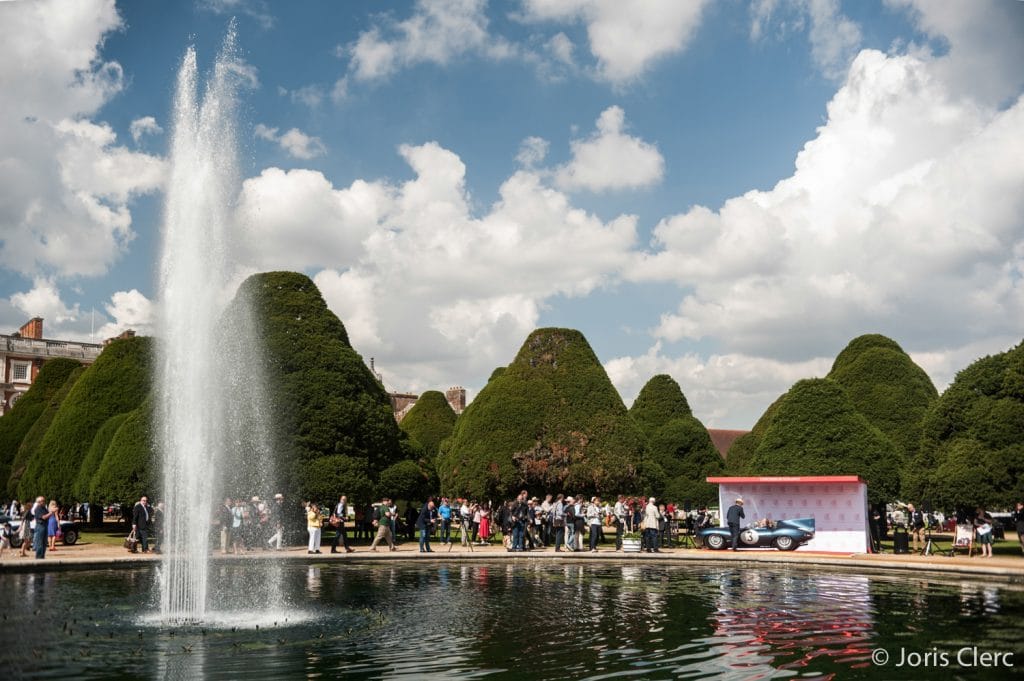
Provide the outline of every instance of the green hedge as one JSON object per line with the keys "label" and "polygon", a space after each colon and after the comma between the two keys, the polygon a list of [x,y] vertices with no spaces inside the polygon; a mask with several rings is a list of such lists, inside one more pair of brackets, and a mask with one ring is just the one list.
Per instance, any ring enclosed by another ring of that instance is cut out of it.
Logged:
{"label": "green hedge", "polygon": [[920,441],[924,415],[938,397],[938,393],[927,374],[909,357],[895,341],[879,335],[867,335],[853,340],[838,356],[828,377],[842,385],[856,409],[899,446],[904,459],[916,453]]}
{"label": "green hedge", "polygon": [[749,473],[761,475],[859,475],[867,481],[869,497],[872,502],[896,500],[899,489],[899,475],[902,453],[899,447],[857,411],[842,386],[830,379],[806,379],[796,383],[779,402],[747,467]]}
{"label": "green hedge", "polygon": [[0,483],[6,486],[19,449],[25,437],[74,370],[83,366],[73,359],[58,358],[47,361],[40,370],[29,388],[17,401],[9,413],[0,418]]}
{"label": "green hedge", "polygon": [[717,499],[717,486],[706,482],[708,476],[722,474],[725,466],[705,427],[692,413],[686,398],[677,382],[668,375],[657,375],[648,381],[637,397],[629,412],[644,433],[647,443],[647,472],[645,490],[679,503],[690,501],[695,504],[712,503]]}
{"label": "green hedge", "polygon": [[422,446],[425,454],[431,459],[436,458],[441,443],[452,434],[457,417],[443,393],[436,391],[428,391],[423,393],[399,424],[399,427]]}
{"label": "green hedge", "polygon": [[31,486],[22,487],[21,483],[30,464],[35,458],[45,436],[74,385],[86,371],[86,367],[80,365],[72,370],[64,382],[48,401],[44,409],[24,437],[14,458],[8,484],[7,495],[22,498],[34,497],[46,491]]}
{"label": "green hedge", "polygon": [[142,406],[125,415],[109,444],[98,469],[92,479],[89,499],[125,504],[135,501],[144,494],[150,495],[152,502],[157,501],[160,469],[153,440],[153,404],[148,399]]}
{"label": "green hedge", "polygon": [[149,338],[137,337],[116,340],[110,343],[74,385],[61,405],[35,454],[28,463],[25,475],[18,485],[22,496],[39,493],[65,501],[75,501],[73,491],[78,473],[98,430],[109,417],[140,407],[150,388],[151,382],[152,342]]}
{"label": "green hedge", "polygon": [[979,506],[1009,508],[1024,497],[1024,342],[1008,351],[979,359],[958,373],[954,381],[935,403],[925,417],[920,449],[903,473],[908,499],[926,502],[943,509],[972,508]]}
{"label": "green hedge", "polygon": [[[327,490],[317,474],[329,474],[330,465],[322,459],[344,464],[345,475],[368,491],[381,471],[402,459],[405,436],[396,423],[388,395],[351,344],[343,324],[327,306],[315,284],[306,275],[290,272],[274,272],[252,275],[242,285],[227,314],[241,314],[241,306],[251,305],[265,345],[265,367],[273,409],[277,477],[284,482],[284,491],[292,497],[316,497]],[[365,498],[352,491],[350,496],[360,501],[369,500],[370,490]]]}
{"label": "green hedge", "polygon": [[565,491],[577,494],[616,492],[636,486],[644,447],[643,437],[584,336],[577,330],[549,328],[534,331],[526,340],[513,362],[492,378],[456,422],[452,436],[442,444],[437,466],[443,491],[450,496],[469,495],[478,498],[503,498],[525,486],[539,493]]}
{"label": "green hedge", "polygon": [[[102,464],[108,449],[116,434],[132,412],[127,412],[113,416],[107,420],[97,432],[86,456],[83,461],[73,487],[74,497],[79,500],[97,499],[91,496],[93,488],[94,479]],[[120,501],[120,499],[110,499],[110,501]]]}

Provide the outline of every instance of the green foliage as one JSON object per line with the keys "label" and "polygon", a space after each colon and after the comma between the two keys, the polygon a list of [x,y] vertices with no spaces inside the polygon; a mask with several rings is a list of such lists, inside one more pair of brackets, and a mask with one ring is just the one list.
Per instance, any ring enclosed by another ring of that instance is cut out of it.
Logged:
{"label": "green foliage", "polygon": [[493,377],[456,422],[452,436],[442,444],[437,466],[444,492],[451,496],[468,495],[480,499],[504,497],[525,486],[538,492],[566,490],[582,494],[615,492],[636,486],[644,446],[642,433],[631,418],[586,339],[576,330],[548,328],[536,330],[528,337],[513,362],[500,374]]}
{"label": "green foliage", "polygon": [[[35,457],[46,434],[54,420],[61,406],[66,399],[72,388],[86,370],[85,366],[80,365],[72,370],[62,385],[52,395],[42,412],[25,435],[14,458],[7,486],[7,495],[21,497],[21,481],[30,463]],[[36,490],[28,488],[25,498],[36,495]]]}
{"label": "green foliage", "polygon": [[120,417],[115,417],[120,423],[107,448],[100,465],[91,482],[89,499],[108,502],[129,503],[136,500],[145,493],[156,498],[159,472],[159,465],[153,440],[153,406],[151,400],[147,400],[142,406]]}
{"label": "green foliage", "polygon": [[651,378],[640,392],[629,412],[647,438],[647,455],[645,463],[646,489],[678,502],[710,503],[717,499],[717,486],[706,482],[706,476],[721,474],[724,469],[724,464],[704,425],[693,416],[685,396],[677,382],[665,374]]}
{"label": "green foliage", "polygon": [[28,462],[25,474],[19,484],[20,495],[44,494],[51,498],[69,501],[74,500],[73,489],[76,477],[98,430],[109,417],[137,408],[143,401],[150,387],[152,342],[147,337],[117,339],[109,344],[71,389],[54,418],[35,454]]}
{"label": "green foliage", "polygon": [[692,416],[692,411],[678,383],[665,373],[651,378],[643,387],[629,410],[630,414],[644,432],[649,435],[673,419]]}
{"label": "green foliage", "polygon": [[1024,342],[1009,351],[979,359],[957,374],[956,379],[935,403],[925,417],[920,449],[903,474],[907,499],[928,502],[939,508],[1009,507],[1024,496],[1024,389]]}
{"label": "green foliage", "polygon": [[869,499],[873,502],[894,500],[898,491],[898,475],[901,450],[893,442],[856,410],[842,386],[830,379],[808,379],[797,382],[778,404],[747,467],[750,473],[762,475],[861,475],[868,484]]}
{"label": "green foliage", "polygon": [[855,338],[838,356],[828,377],[842,385],[856,409],[900,447],[903,460],[916,453],[921,436],[922,423],[925,413],[939,395],[929,377],[902,349],[895,341],[879,335],[868,335]]}
{"label": "green foliage", "polygon": [[78,473],[72,490],[75,498],[79,500],[90,499],[93,487],[93,480],[102,464],[108,449],[117,432],[132,412],[126,412],[112,417],[106,421],[96,434]]}
{"label": "green foliage", "polygon": [[5,485],[9,479],[16,455],[26,435],[46,409],[49,403],[75,369],[81,367],[80,363],[72,359],[58,358],[45,362],[30,387],[17,401],[11,411],[0,419],[0,483]]}
{"label": "green foliage", "polygon": [[319,503],[332,505],[344,493],[352,503],[364,503],[370,501],[374,491],[374,484],[370,477],[365,460],[343,455],[332,455],[311,459],[298,469],[299,478],[300,499],[315,501]]}
{"label": "green foliage", "polygon": [[496,367],[492,372],[488,379],[488,383],[489,382],[502,375],[507,367],[502,366],[500,367]]}
{"label": "green foliage", "polygon": [[426,456],[433,460],[437,455],[441,442],[452,434],[457,417],[444,395],[438,391],[428,391],[423,393],[399,424],[399,427],[422,446]]}
{"label": "green foliage", "polygon": [[[315,284],[305,275],[289,272],[275,272],[252,275],[243,283],[227,314],[241,314],[242,306],[251,305],[266,346],[266,376],[272,391],[278,478],[291,484],[283,488],[290,498],[305,497],[328,499],[336,496],[339,488],[328,489],[318,471],[338,480],[349,480],[350,496],[357,496],[353,484],[366,490],[368,500],[376,474],[402,458],[404,434],[397,427],[386,391],[351,346],[343,324],[328,308]],[[331,471],[331,462],[343,465],[343,479]]]}
{"label": "green foliage", "polygon": [[404,500],[422,504],[428,497],[436,492],[436,476],[433,470],[411,460],[404,460],[393,465],[381,472],[377,496],[387,496],[396,500]]}

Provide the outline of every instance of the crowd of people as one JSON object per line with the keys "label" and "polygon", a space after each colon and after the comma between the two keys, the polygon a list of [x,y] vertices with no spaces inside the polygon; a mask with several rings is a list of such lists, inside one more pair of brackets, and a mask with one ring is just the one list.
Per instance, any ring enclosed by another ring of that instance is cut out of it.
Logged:
{"label": "crowd of people", "polygon": [[412,541],[418,534],[419,550],[424,553],[433,552],[432,541],[448,546],[457,542],[466,547],[489,545],[500,535],[503,545],[511,553],[551,547],[556,551],[598,551],[602,543],[614,541],[615,550],[621,550],[626,535],[640,535],[641,551],[658,552],[668,543],[671,533],[681,527],[688,531],[695,531],[711,524],[714,519],[705,507],[688,513],[673,503],[657,503],[656,499],[619,496],[614,502],[594,496],[588,499],[569,495],[546,495],[544,499],[532,497],[524,490],[514,499],[496,504],[463,498],[430,498],[420,506],[408,503],[403,514],[393,499],[387,497],[361,508],[352,508],[343,495],[327,517],[316,503],[307,504],[308,553],[318,553],[320,549],[320,531],[326,524],[336,531],[330,552],[337,553],[339,544],[347,551],[351,551],[345,520],[352,518],[353,540],[369,539],[371,552],[383,547],[395,551],[395,542],[402,535]]}

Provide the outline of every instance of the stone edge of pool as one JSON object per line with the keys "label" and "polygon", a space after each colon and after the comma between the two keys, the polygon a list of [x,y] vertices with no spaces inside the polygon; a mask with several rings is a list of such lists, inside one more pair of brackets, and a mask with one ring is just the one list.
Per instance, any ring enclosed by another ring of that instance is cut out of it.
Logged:
{"label": "stone edge of pool", "polygon": [[[269,553],[240,556],[213,556],[214,562],[245,561],[256,562],[273,559],[310,563],[348,563],[415,562],[456,563],[490,561],[579,563],[583,562],[663,564],[694,562],[712,562],[749,564],[788,565],[850,569],[862,568],[872,571],[924,571],[936,573],[978,575],[1024,583],[1024,559],[999,557],[991,562],[976,558],[958,557],[954,558],[865,554],[785,554],[747,551],[738,554],[703,551],[688,551],[684,553],[646,554],[628,554],[606,551],[597,554],[555,555],[551,552],[541,553],[509,553],[501,551],[451,552],[440,550],[429,556],[417,552],[337,554],[311,555],[299,552]],[[159,561],[160,557],[131,555],[33,560],[6,560],[0,564],[0,573],[47,572],[141,566]]]}

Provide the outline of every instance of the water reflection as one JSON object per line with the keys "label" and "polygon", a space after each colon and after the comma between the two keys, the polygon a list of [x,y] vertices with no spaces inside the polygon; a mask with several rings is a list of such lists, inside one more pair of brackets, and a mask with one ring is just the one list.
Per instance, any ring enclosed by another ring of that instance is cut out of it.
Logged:
{"label": "water reflection", "polygon": [[[150,608],[155,573],[149,569],[0,576],[0,589],[20,595],[6,611],[6,631],[61,631],[54,646],[12,646],[5,650],[15,676],[74,678],[240,678],[258,673],[260,678],[331,677],[370,679],[489,676],[497,679],[726,678],[804,677],[892,678],[870,664],[868,653],[881,644],[921,650],[979,640],[995,642],[1024,658],[1018,630],[1024,611],[1024,592],[1007,584],[900,575],[819,574],[788,568],[760,570],[724,565],[552,564],[519,561],[514,563],[363,565],[356,563],[282,566],[280,601],[293,604],[284,610],[225,610],[218,627],[172,629],[137,624],[140,610]],[[259,565],[219,566],[214,580],[245,582]]]}

